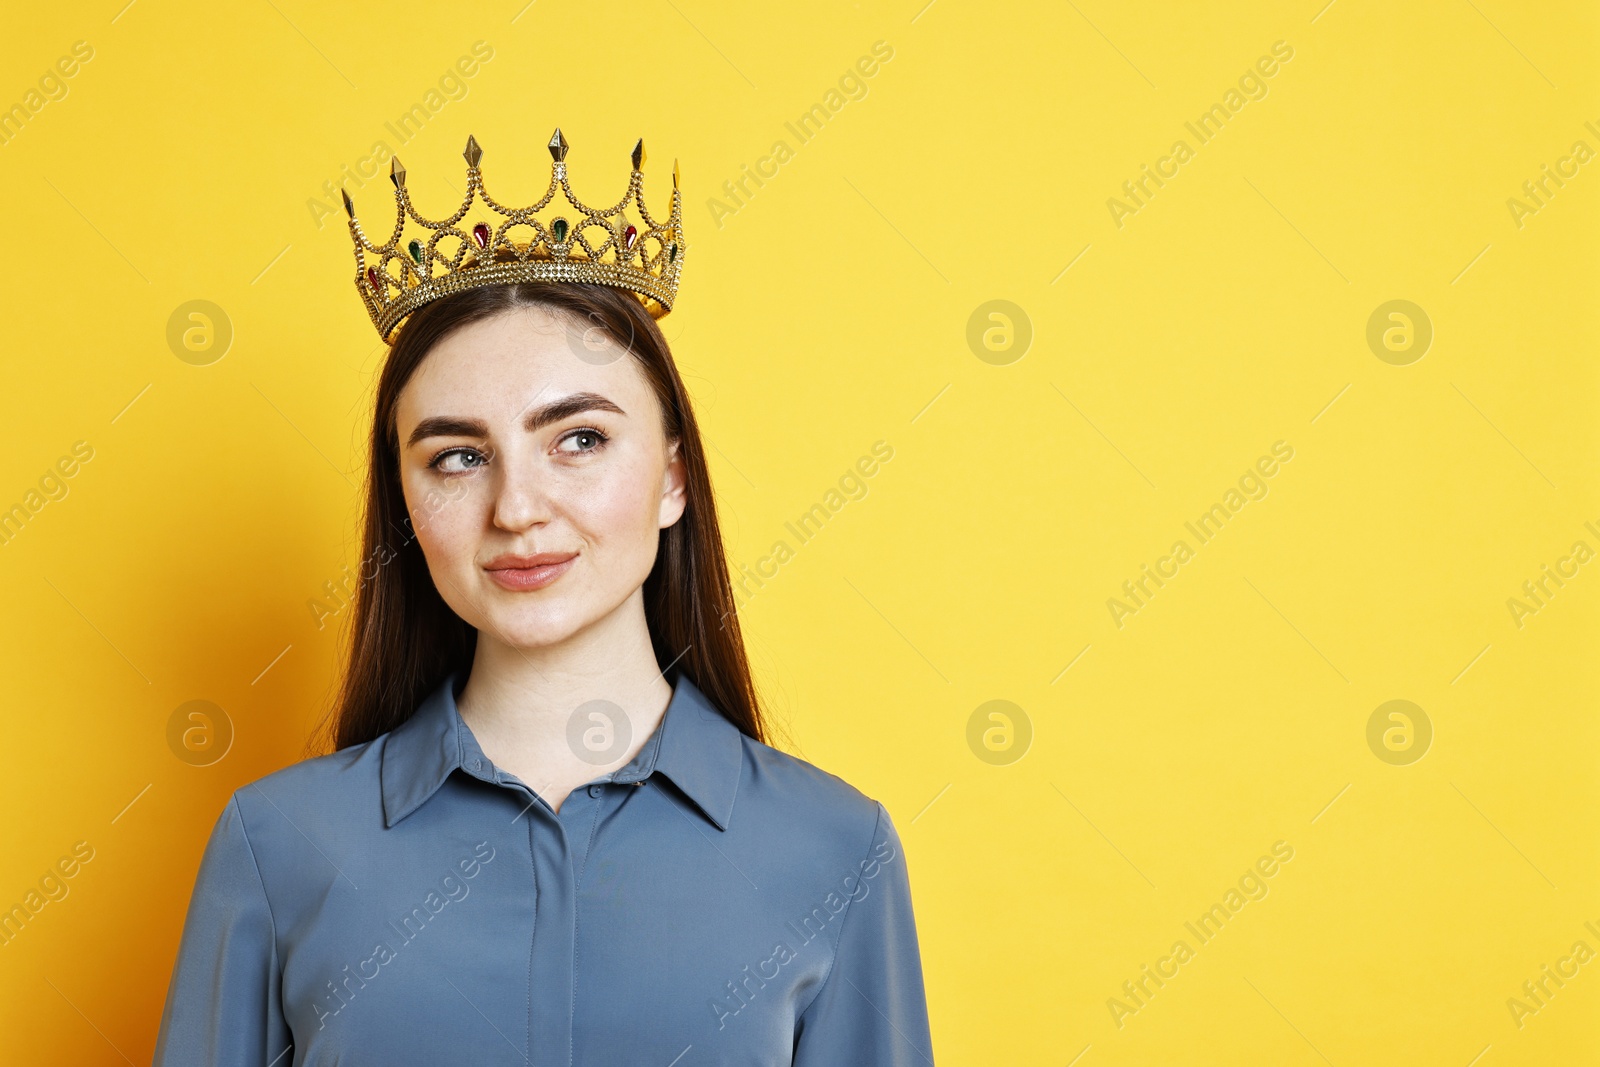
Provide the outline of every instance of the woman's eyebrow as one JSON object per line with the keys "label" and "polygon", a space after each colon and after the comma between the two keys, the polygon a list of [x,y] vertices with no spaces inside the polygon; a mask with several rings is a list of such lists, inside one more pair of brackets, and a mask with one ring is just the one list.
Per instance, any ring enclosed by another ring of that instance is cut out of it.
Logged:
{"label": "woman's eyebrow", "polygon": [[[626,416],[626,412],[606,397],[593,392],[579,392],[531,410],[523,419],[524,430],[532,433],[544,426],[586,411],[603,410]],[[488,425],[483,420],[457,416],[431,416],[420,421],[409,436],[407,447],[431,437],[449,436],[485,438],[489,435]]]}

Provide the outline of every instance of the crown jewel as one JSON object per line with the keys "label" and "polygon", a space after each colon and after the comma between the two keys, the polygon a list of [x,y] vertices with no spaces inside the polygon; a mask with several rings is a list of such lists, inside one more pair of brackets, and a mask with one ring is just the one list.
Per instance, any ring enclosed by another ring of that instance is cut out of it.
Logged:
{"label": "crown jewel", "polygon": [[[426,218],[414,209],[406,183],[407,171],[396,156],[391,163],[397,219],[386,243],[376,246],[365,236],[348,193],[341,188],[357,262],[356,286],[383,341],[413,310],[439,297],[481,286],[543,280],[605,284],[631,291],[655,319],[669,313],[675,299],[684,255],[678,166],[674,160],[671,204],[666,220],[653,219],[642,200],[642,167],[646,156],[641,138],[632,150],[632,173],[626,195],[612,207],[592,208],[576,198],[568,183],[566,164],[569,144],[558,127],[548,143],[553,160],[550,186],[539,200],[525,208],[504,207],[487,193],[479,167],[484,152],[471,135],[462,154],[468,164],[466,197],[453,214],[439,221]],[[554,203],[558,186],[570,210]],[[469,226],[464,221],[472,214],[483,216]]]}

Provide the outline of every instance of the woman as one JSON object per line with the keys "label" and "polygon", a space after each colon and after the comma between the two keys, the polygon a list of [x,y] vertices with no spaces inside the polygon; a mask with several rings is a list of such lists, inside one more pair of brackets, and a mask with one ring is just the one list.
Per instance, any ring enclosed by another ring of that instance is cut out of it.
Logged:
{"label": "woman", "polygon": [[[905,859],[887,810],[836,777],[768,746],[739,632],[701,439],[687,396],[656,321],[674,300],[683,250],[678,192],[668,220],[655,222],[640,200],[640,145],[628,196],[613,210],[587,209],[570,193],[558,129],[551,191],[529,209],[504,209],[483,190],[476,143],[468,140],[468,200],[454,217],[435,223],[413,212],[398,161],[393,165],[400,218],[427,236],[372,246],[352,214],[360,293],[390,349],[378,386],[371,440],[362,576],[354,601],[350,653],[334,719],[337,751],[284,768],[236,791],[218,819],[202,860],[164,1010],[156,1065],[632,1064],[897,1065],[933,1063]],[[499,221],[463,228],[476,195]],[[575,221],[547,212],[558,185],[576,211]]]}

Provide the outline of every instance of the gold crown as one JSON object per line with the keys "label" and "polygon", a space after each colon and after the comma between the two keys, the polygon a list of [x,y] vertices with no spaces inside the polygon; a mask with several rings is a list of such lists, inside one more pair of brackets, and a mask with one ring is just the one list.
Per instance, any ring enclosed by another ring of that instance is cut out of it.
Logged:
{"label": "gold crown", "polygon": [[[394,329],[415,309],[439,297],[481,286],[543,280],[605,284],[631,291],[655,319],[669,313],[676,295],[684,254],[678,167],[675,160],[670,211],[665,222],[654,221],[641,199],[642,167],[645,157],[642,139],[633,147],[630,186],[620,203],[605,209],[590,208],[577,199],[568,183],[565,159],[569,146],[558,127],[548,145],[554,161],[549,189],[535,204],[521,209],[502,206],[487,194],[479,167],[482,151],[470,135],[465,150],[468,188],[464,201],[450,217],[437,221],[424,218],[413,208],[406,185],[406,170],[395,157],[390,165],[398,216],[387,244],[373,245],[363,233],[348,192],[341,190],[355,247],[357,288],[381,337],[386,343]],[[535,217],[550,205],[559,186],[575,216]],[[460,229],[477,197],[497,218],[494,225],[482,219]],[[637,215],[637,226],[628,216],[630,203]],[[416,225],[407,239],[407,218]]]}

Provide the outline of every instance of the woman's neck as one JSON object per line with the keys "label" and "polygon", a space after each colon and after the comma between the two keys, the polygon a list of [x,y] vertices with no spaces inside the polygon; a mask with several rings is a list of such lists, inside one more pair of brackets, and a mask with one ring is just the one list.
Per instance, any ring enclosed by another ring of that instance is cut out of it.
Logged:
{"label": "woman's neck", "polygon": [[641,749],[660,722],[673,692],[654,653],[640,599],[635,597],[611,614],[556,645],[518,648],[487,632],[479,633],[470,675],[457,703],[460,715],[492,763],[515,774],[556,808],[571,789],[624,765]]}

